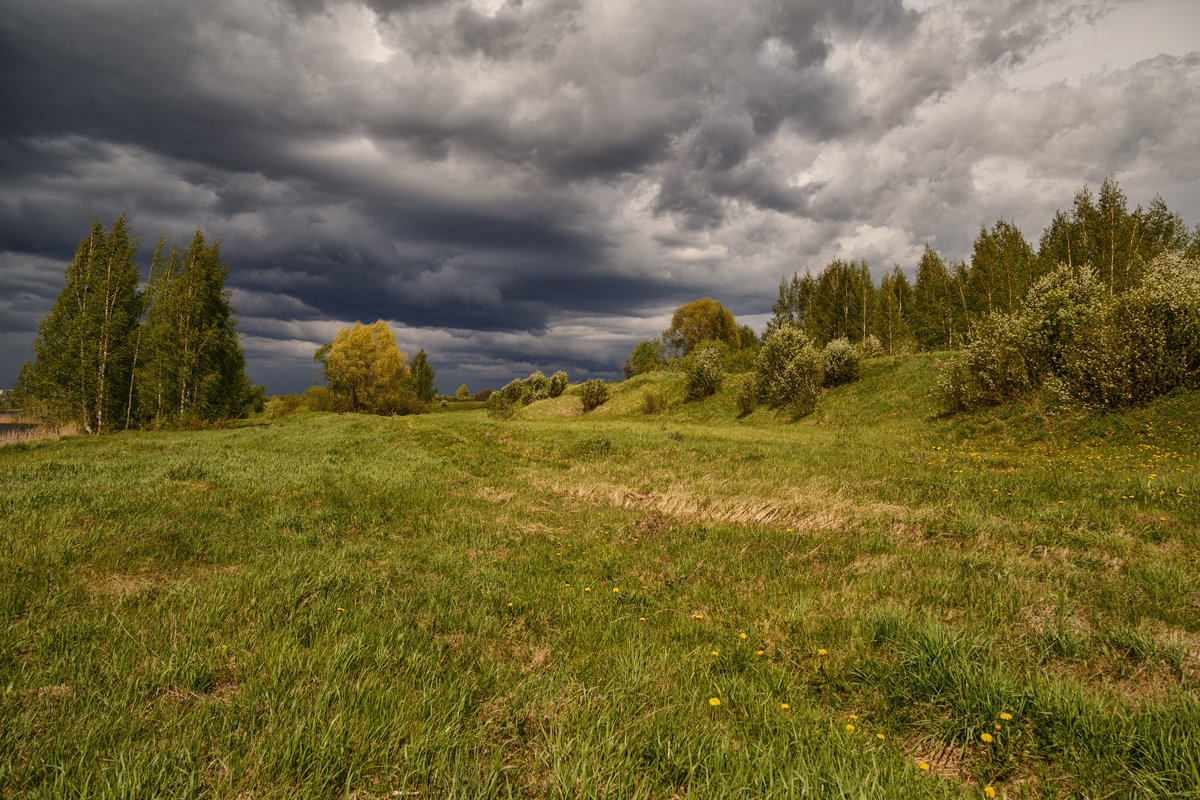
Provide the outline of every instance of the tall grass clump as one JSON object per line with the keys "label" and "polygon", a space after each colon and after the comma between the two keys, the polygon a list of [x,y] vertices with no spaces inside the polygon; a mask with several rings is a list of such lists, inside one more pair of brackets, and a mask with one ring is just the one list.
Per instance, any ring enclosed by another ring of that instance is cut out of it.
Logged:
{"label": "tall grass clump", "polygon": [[581,395],[582,409],[584,413],[591,411],[608,401],[609,395],[608,387],[603,381],[596,379],[589,379],[582,384],[580,396]]}
{"label": "tall grass clump", "polygon": [[846,384],[858,380],[861,376],[862,367],[860,352],[845,338],[840,338],[828,342],[822,352],[823,374],[823,386],[830,387]]}
{"label": "tall grass clump", "polygon": [[763,343],[755,360],[753,373],[743,386],[737,402],[740,410],[746,414],[759,403],[764,403],[773,408],[787,407],[796,417],[808,414],[815,408],[817,397],[824,380],[824,360],[822,355],[803,332],[789,324],[776,329]]}
{"label": "tall grass clump", "polygon": [[699,400],[715,394],[720,387],[724,377],[724,362],[728,346],[721,342],[709,340],[698,344],[685,360],[685,396],[690,400]]}

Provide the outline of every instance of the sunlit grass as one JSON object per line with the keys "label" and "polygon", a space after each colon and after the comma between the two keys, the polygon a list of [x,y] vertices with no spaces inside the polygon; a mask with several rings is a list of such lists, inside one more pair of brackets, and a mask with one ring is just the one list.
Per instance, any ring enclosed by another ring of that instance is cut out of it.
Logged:
{"label": "sunlit grass", "polygon": [[[1017,406],[951,419],[938,418],[928,397],[933,357],[872,361],[862,382],[825,393],[815,414],[794,424],[763,409],[741,420],[732,401],[736,377],[713,399],[684,404],[676,375],[651,375],[613,388],[612,400],[584,417],[570,395],[525,407],[513,421],[490,421],[482,410],[393,419],[309,414],[227,430],[79,437],[0,448],[3,560],[0,564],[0,796],[484,797],[986,796],[1197,796],[1200,778],[1196,465],[1198,397],[1181,393],[1146,409],[1106,417]],[[653,415],[640,411],[643,392],[662,392],[668,408]]]}

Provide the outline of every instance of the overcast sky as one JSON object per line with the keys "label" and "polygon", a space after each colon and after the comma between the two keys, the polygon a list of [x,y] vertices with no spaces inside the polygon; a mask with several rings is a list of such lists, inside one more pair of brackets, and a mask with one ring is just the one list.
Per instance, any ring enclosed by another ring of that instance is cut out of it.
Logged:
{"label": "overcast sky", "polygon": [[1134,205],[1159,194],[1191,225],[1200,217],[1200,4],[1193,0],[1067,3],[1038,0],[455,0],[0,0],[0,387],[11,385],[93,215],[108,225],[125,212],[143,241],[144,265],[160,232],[185,242],[198,225],[222,241],[251,377],[274,393],[301,390],[311,382],[313,349],[356,320],[388,319],[407,353],[426,348],[444,393],[465,381],[474,391],[537,370],[567,369],[573,378],[614,375],[636,341],[663,330],[675,305],[708,294],[761,330],[782,275],[822,267],[831,257],[866,258],[877,276],[896,263],[911,270],[926,242],[951,258],[966,257],[981,224],[1013,219],[1034,245],[1055,208],[1068,206],[1076,188],[1114,173]]}

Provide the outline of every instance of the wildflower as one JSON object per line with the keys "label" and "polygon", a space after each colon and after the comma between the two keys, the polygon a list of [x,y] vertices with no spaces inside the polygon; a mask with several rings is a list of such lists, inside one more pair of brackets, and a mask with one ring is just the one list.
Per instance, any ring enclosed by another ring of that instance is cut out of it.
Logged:
{"label": "wildflower", "polygon": [[338,607],[336,610],[339,612],[345,612],[345,609],[341,607]]}
{"label": "wildflower", "polygon": [[756,655],[760,655],[758,656],[764,655],[765,650],[760,649],[756,651]]}
{"label": "wildflower", "polygon": [[825,649],[821,648],[822,649],[818,649],[817,653],[820,657],[821,656],[827,655],[827,651]]}
{"label": "wildflower", "polygon": [[985,797],[990,798],[994,798],[996,795],[995,789],[989,785],[984,787],[984,793]]}
{"label": "wildflower", "polygon": [[781,704],[781,709],[786,710],[790,708],[789,704],[785,702],[784,702],[782,703]]}
{"label": "wildflower", "polygon": [[876,736],[877,739],[881,740],[881,741],[886,739],[885,735],[881,733],[877,733]]}
{"label": "wildflower", "polygon": [[612,591],[615,593],[617,593],[620,591],[618,587],[613,587]]}
{"label": "wildflower", "polygon": [[639,621],[644,621],[647,619],[644,617],[639,617]]}
{"label": "wildflower", "polygon": [[999,715],[1000,720],[1009,721],[1013,719],[1013,714],[1006,712],[1001,712]]}
{"label": "wildflower", "polygon": [[846,731],[849,733],[853,733],[855,729],[854,725],[848,723],[845,727]]}
{"label": "wildflower", "polygon": [[918,762],[918,768],[924,771],[929,771],[930,767],[929,763],[921,761],[923,762]]}
{"label": "wildflower", "polygon": [[591,587],[585,587],[584,590],[585,592],[589,592],[591,591]]}
{"label": "wildflower", "polygon": [[986,733],[982,733],[980,737],[983,742],[987,743],[991,743],[993,740],[992,734]]}
{"label": "wildflower", "polygon": [[712,656],[718,656],[719,654],[717,650],[714,650],[710,652]]}
{"label": "wildflower", "polygon": [[703,618],[703,615],[700,613],[696,613],[693,618],[698,620]]}
{"label": "wildflower", "polygon": [[744,633],[740,633],[739,636],[743,640],[747,638],[747,634],[743,632]]}
{"label": "wildflower", "polygon": [[708,701],[710,706],[717,707],[715,706],[720,706],[721,702],[719,698],[715,697],[710,697]]}
{"label": "wildflower", "polygon": [[998,731],[1002,730],[1002,726],[999,722],[994,724],[994,729]]}
{"label": "wildflower", "polygon": [[513,603],[512,602],[508,602],[507,605],[507,607],[512,607],[513,605]]}

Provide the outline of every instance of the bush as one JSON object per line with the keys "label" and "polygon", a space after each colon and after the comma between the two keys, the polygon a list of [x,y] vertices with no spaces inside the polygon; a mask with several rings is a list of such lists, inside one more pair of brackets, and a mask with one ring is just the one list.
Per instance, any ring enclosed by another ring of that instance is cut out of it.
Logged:
{"label": "bush", "polygon": [[514,402],[509,400],[503,391],[491,393],[488,397],[486,407],[489,418],[505,420],[512,418],[515,413]]}
{"label": "bush", "polygon": [[725,354],[728,350],[728,346],[712,340],[699,343],[685,359],[685,397],[690,400],[698,400],[712,395],[720,388],[724,375],[723,367]]}
{"label": "bush", "polygon": [[954,356],[938,379],[935,391],[943,408],[950,412],[997,404],[1019,396],[1033,387],[1032,370],[1027,358],[1027,327],[1018,316],[995,312],[986,316],[971,331],[968,344],[961,353]]}
{"label": "bush", "polygon": [[823,358],[804,333],[789,325],[782,325],[763,344],[756,359],[752,382],[755,388],[754,396],[757,401],[766,403],[773,408],[788,407],[798,416],[809,413],[814,409],[819,390],[823,382]]}
{"label": "bush", "polygon": [[645,394],[643,398],[641,409],[644,414],[656,414],[662,412],[667,408],[668,404],[666,397],[662,393],[651,391]]}
{"label": "bush", "polygon": [[626,378],[630,378],[643,373],[664,368],[666,364],[666,359],[663,346],[660,340],[645,340],[638,343],[621,367]]}
{"label": "bush", "polygon": [[569,379],[568,375],[565,371],[559,370],[551,375],[549,381],[549,397],[554,398],[561,396],[569,384]]}
{"label": "bush", "polygon": [[336,410],[336,399],[329,387],[321,386],[310,386],[301,397],[305,410],[317,412],[328,412]]}
{"label": "bush", "polygon": [[859,379],[861,375],[861,359],[858,351],[844,337],[828,342],[822,352],[823,374],[823,386],[830,387],[853,382]]}
{"label": "bush", "polygon": [[1140,284],[1124,294],[1094,304],[1091,315],[1063,348],[1061,378],[1071,396],[1088,405],[1113,409],[1137,405],[1200,379],[1200,263],[1163,255],[1149,265]]}
{"label": "bush", "polygon": [[583,412],[586,413],[598,407],[606,402],[609,394],[607,384],[600,380],[596,379],[589,379],[582,384],[581,391],[581,399]]}
{"label": "bush", "polygon": [[1069,266],[1061,263],[1057,268],[1037,281],[1027,293],[1021,308],[1016,314],[1019,319],[1019,330],[1016,334],[1023,349],[1028,367],[1035,382],[1061,371],[1063,351],[1093,313],[1093,308],[1103,297],[1103,286],[1097,281],[1091,268],[1086,265]]}
{"label": "bush", "polygon": [[546,399],[550,396],[550,379],[540,371],[535,371],[526,379],[522,383],[522,390],[520,398],[523,405],[528,405],[534,401]]}
{"label": "bush", "polygon": [[865,339],[857,343],[855,347],[861,359],[865,360],[880,357],[886,354],[881,342],[878,337],[873,334],[869,334]]}
{"label": "bush", "polygon": [[476,393],[472,396],[471,400],[482,402],[486,402],[496,391],[489,388]]}
{"label": "bush", "polygon": [[499,391],[509,403],[514,403],[521,399],[523,392],[523,381],[520,379],[513,379]]}

